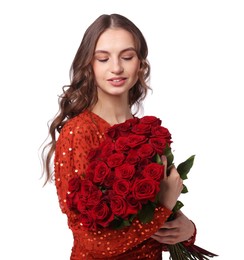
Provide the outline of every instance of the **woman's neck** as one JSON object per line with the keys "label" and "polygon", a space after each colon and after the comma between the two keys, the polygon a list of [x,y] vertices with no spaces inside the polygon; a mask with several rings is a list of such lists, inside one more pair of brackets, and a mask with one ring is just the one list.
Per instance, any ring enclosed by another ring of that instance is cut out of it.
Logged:
{"label": "woman's neck", "polygon": [[131,111],[131,110],[128,104],[119,100],[111,100],[108,102],[101,102],[99,99],[98,101],[91,110],[91,111],[99,116],[109,123],[111,125],[121,123],[133,117]]}

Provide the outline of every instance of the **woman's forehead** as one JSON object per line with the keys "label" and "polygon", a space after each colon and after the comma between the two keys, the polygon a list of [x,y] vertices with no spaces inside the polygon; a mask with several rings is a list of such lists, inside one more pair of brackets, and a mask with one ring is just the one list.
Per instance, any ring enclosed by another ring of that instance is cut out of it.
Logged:
{"label": "woman's forehead", "polygon": [[135,42],[132,34],[126,30],[121,28],[109,28],[102,33],[98,39],[95,49],[95,51],[107,51],[109,52],[113,50],[122,50],[131,48],[135,49]]}

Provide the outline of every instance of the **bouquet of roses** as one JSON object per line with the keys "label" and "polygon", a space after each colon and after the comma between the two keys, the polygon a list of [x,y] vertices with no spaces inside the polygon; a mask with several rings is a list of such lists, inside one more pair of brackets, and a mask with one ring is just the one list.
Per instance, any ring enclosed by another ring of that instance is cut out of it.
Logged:
{"label": "bouquet of roses", "polygon": [[[159,118],[152,116],[145,116],[140,119],[136,117],[125,121],[124,123],[114,125],[108,129],[105,140],[95,149],[90,152],[88,156],[89,164],[87,170],[82,179],[79,177],[72,178],[69,182],[69,190],[67,194],[67,204],[68,208],[77,214],[82,225],[90,230],[95,230],[99,228],[106,227],[116,229],[131,225],[134,218],[138,218],[143,224],[152,221],[155,209],[158,205],[158,194],[160,190],[160,182],[164,176],[164,166],[161,160],[162,155],[166,156],[169,169],[173,164],[173,155],[171,151],[171,135],[167,128],[163,127]],[[172,259],[203,259],[205,252],[209,256],[214,256],[200,248],[201,252],[196,255],[194,250],[188,251],[183,244],[179,243],[174,246],[168,246]],[[193,164],[194,156],[192,156],[176,168],[183,179],[185,179]],[[174,214],[183,204],[178,201],[174,209],[171,218],[174,218]],[[188,192],[185,184],[182,193]]]}

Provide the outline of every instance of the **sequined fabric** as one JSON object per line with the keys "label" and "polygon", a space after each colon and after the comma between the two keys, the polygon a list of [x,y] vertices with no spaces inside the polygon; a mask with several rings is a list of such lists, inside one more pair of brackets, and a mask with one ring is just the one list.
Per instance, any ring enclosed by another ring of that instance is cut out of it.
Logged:
{"label": "sequined fabric", "polygon": [[121,230],[102,229],[95,232],[87,231],[80,223],[75,214],[68,209],[65,200],[68,187],[68,183],[69,179],[78,175],[82,176],[85,172],[88,164],[87,157],[88,152],[99,145],[104,138],[104,134],[110,126],[107,122],[92,112],[86,111],[67,122],[61,131],[57,141],[55,155],[55,183],[60,205],[62,212],[67,215],[69,228],[73,231],[74,242],[70,259],[72,260],[89,259],[155,259],[162,259],[162,244],[151,238],[150,238],[165,222],[171,213],[171,211],[163,207],[159,207],[155,212],[153,221],[143,225],[136,219],[132,225]]}

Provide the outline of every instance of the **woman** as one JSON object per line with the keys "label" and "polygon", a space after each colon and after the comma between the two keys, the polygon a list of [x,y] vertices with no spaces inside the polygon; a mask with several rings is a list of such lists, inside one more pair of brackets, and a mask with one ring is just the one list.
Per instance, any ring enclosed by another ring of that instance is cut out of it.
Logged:
{"label": "woman", "polygon": [[[47,175],[46,182],[52,178],[50,166],[53,154],[55,154],[54,165],[55,182],[62,212],[67,215],[69,228],[73,231],[74,243],[70,260],[85,259],[162,259],[162,252],[164,244],[171,244],[190,239],[189,243],[194,243],[195,225],[180,211],[176,219],[170,222],[166,222],[182,190],[182,181],[176,169],[172,168],[169,176],[164,178],[161,183],[160,200],[161,206],[156,209],[153,221],[143,226],[139,221],[135,221],[132,225],[121,230],[113,230],[105,228],[96,232],[89,231],[81,225],[75,213],[69,210],[66,203],[66,195],[68,191],[68,181],[75,176],[83,176],[88,165],[87,156],[90,150],[97,147],[104,139],[104,134],[109,127],[122,122],[133,117],[132,108],[139,108],[149,89],[147,83],[150,73],[150,68],[147,58],[148,51],[146,42],[140,30],[128,19],[118,14],[101,15],[87,29],[71,66],[71,84],[63,88],[63,93],[59,100],[60,110],[50,126],[49,131],[52,139],[50,143],[44,150],[49,149],[47,157],[44,161]],[[56,143],[56,135],[58,131],[59,135]],[[162,158],[165,165],[165,158]]]}

